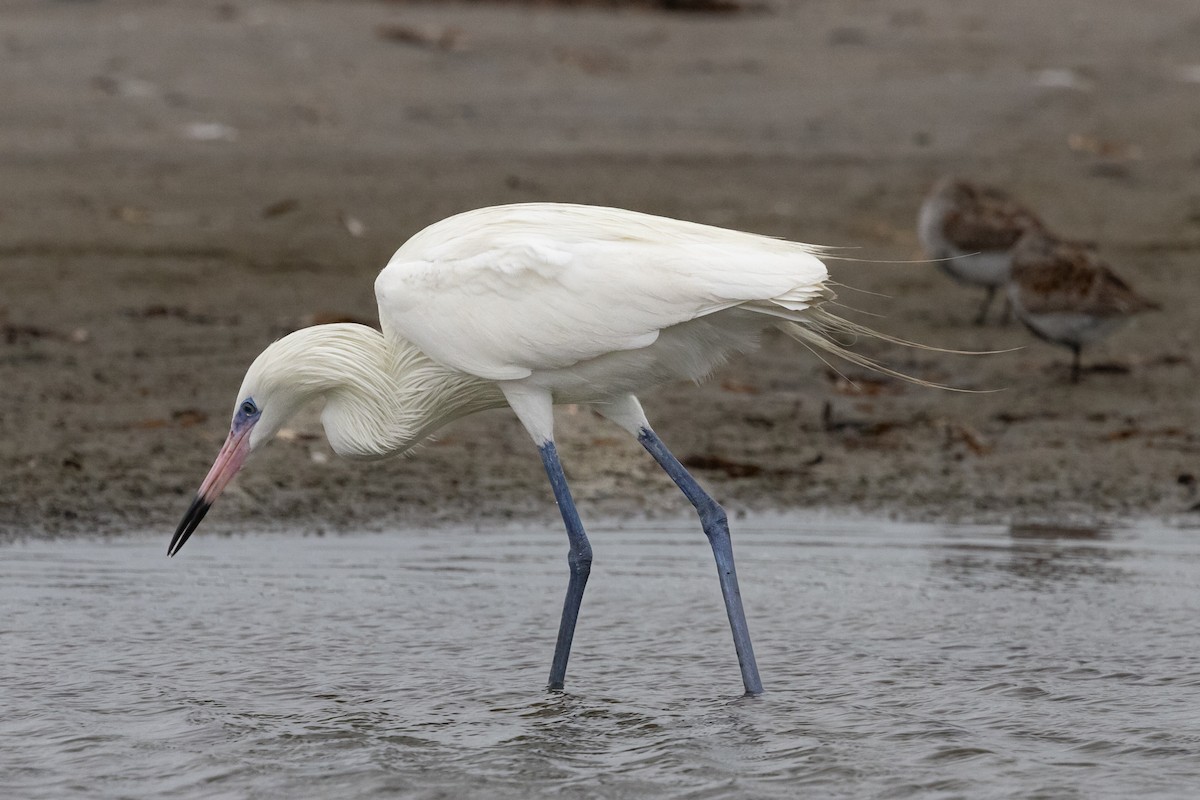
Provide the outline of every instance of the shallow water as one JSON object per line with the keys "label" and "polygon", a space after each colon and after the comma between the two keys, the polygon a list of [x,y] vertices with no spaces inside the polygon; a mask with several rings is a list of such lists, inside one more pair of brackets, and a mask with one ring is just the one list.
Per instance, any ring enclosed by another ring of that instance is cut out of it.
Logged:
{"label": "shallow water", "polygon": [[1151,527],[1127,530],[919,526],[865,521],[783,518],[734,521],[741,582],[767,694],[744,699],[708,546],[690,523],[591,530],[596,559],[568,676],[568,694],[549,694],[544,687],[565,583],[565,537],[557,529],[417,532],[331,537],[195,537],[175,560],[165,559],[166,535],[99,541],[36,541],[0,547],[0,795],[16,798],[121,797],[691,797],[1194,797],[1200,782],[1200,533]]}

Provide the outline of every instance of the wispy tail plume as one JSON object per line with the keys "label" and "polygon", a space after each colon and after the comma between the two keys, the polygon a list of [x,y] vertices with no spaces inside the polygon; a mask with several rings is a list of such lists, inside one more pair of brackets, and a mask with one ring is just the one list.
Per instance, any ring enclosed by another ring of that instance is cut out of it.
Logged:
{"label": "wispy tail plume", "polygon": [[976,392],[981,391],[950,386],[922,379],[892,368],[869,357],[856,352],[838,341],[838,337],[876,339],[904,346],[935,352],[974,355],[983,354],[979,352],[944,349],[909,341],[880,332],[837,316],[821,307],[812,307],[783,317],[776,325],[779,329],[808,348],[820,358],[822,353],[830,354],[855,365],[921,386],[963,392]]}

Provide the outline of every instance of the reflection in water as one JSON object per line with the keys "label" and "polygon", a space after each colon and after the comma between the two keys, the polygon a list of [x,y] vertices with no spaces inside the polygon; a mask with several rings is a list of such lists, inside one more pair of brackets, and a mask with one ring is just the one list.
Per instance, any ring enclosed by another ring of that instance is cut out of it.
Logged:
{"label": "reflection in water", "polygon": [[1041,541],[1059,541],[1064,540],[1087,541],[1109,541],[1112,537],[1104,529],[1094,526],[1073,526],[1027,523],[1029,524],[1012,524],[1009,528],[1009,535],[1014,539],[1025,539]]}
{"label": "reflection in water", "polygon": [[[962,582],[980,587],[1015,586],[1025,584],[1028,589],[1050,588],[1079,581],[1115,582],[1123,579],[1124,575],[1118,561],[1129,554],[1104,528],[1040,524],[1012,524],[1008,530],[1008,540],[970,541],[947,540],[944,548],[949,552],[935,563],[935,567]],[[1001,584],[996,582],[1006,575],[1019,580]]]}
{"label": "reflection in water", "polygon": [[738,526],[739,571],[768,694],[744,699],[707,546],[689,521],[642,530],[594,529],[595,562],[565,695],[543,690],[565,576],[558,531],[424,532],[298,539],[275,535],[200,540],[183,559],[163,559],[160,539],[28,543],[0,548],[0,668],[5,696],[0,722],[0,786],[5,797],[240,796],[563,798],[738,797],[1189,797],[1200,778],[1200,669],[1192,651],[1200,600],[1200,540],[1168,530],[930,527],[786,518]]}
{"label": "reflection in water", "polygon": [[1113,563],[1124,553],[1119,548],[1107,547],[1101,543],[1111,541],[1111,537],[1102,529],[1094,527],[1074,527],[1026,524],[1010,526],[1009,534],[1012,540],[1010,569],[1013,574],[1037,582],[1060,582],[1085,578],[1103,582],[1114,582],[1121,579],[1123,572]]}
{"label": "reflection in water", "polygon": [[1112,539],[1103,529],[1092,527],[1075,527],[1027,524],[1010,526],[1009,533],[1011,540],[1009,568],[1012,574],[1036,583],[1050,583],[1088,579],[1100,582],[1114,582],[1122,578],[1122,571],[1113,563],[1125,553],[1119,548],[1103,545]]}

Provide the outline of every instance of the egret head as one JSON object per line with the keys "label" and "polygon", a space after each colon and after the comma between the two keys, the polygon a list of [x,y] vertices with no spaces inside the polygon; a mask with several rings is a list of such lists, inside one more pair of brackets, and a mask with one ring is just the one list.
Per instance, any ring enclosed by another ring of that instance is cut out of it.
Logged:
{"label": "egret head", "polygon": [[440,425],[465,414],[502,405],[505,399],[494,384],[438,365],[406,341],[387,340],[380,331],[357,323],[331,323],[298,330],[271,344],[251,365],[237,394],[228,437],[174,535],[168,551],[171,556],[179,551],[250,454],[271,440],[296,412],[312,402],[324,402],[321,420],[332,449],[341,456],[360,459],[375,459],[407,451]]}
{"label": "egret head", "polygon": [[250,454],[271,440],[300,407],[321,393],[323,386],[313,379],[307,363],[312,360],[311,335],[301,335],[297,332],[274,343],[259,355],[248,370],[237,395],[228,435],[216,459],[174,534],[168,552],[172,556],[180,550],[220,494],[242,467]]}

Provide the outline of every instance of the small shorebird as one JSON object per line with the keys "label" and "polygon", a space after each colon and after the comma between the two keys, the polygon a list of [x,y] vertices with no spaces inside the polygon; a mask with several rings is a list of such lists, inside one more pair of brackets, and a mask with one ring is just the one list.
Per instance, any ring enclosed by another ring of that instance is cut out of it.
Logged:
{"label": "small shorebird", "polygon": [[1139,295],[1123,280],[1086,244],[1060,240],[1038,230],[1025,235],[1014,250],[1008,293],[1015,315],[1039,338],[1067,347],[1073,351],[1071,382],[1078,382],[1081,370],[1080,361],[1083,346],[1106,336],[1132,315],[1160,308],[1158,304]]}
{"label": "small shorebird", "polygon": [[1007,283],[1014,247],[1027,230],[1044,230],[1043,224],[1034,213],[1000,189],[951,177],[945,177],[938,181],[923,202],[918,216],[918,237],[929,259],[939,259],[937,266],[963,284],[986,287],[986,295],[974,322],[983,325],[996,291]]}

